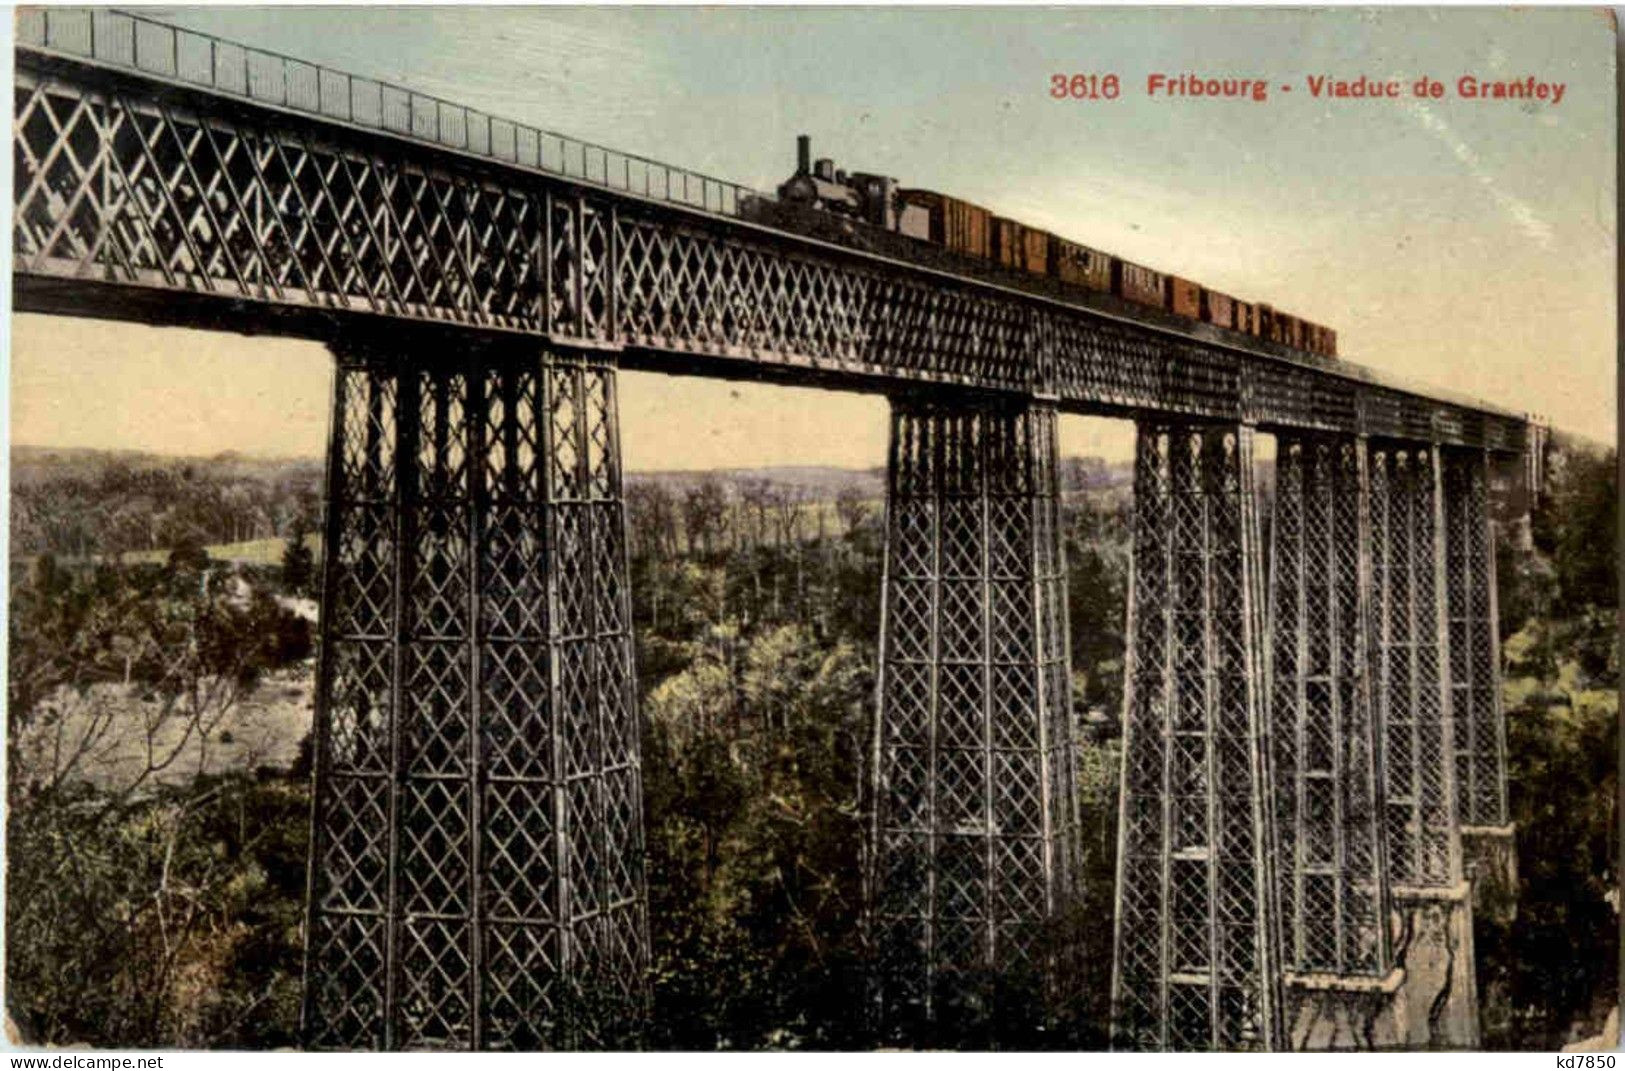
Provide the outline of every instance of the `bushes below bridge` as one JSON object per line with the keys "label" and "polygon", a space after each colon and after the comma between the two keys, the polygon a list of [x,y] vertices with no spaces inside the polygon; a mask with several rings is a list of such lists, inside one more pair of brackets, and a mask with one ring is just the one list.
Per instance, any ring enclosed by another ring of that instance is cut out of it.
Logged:
{"label": "bushes below bridge", "polygon": [[[642,705],[657,1046],[706,1049],[868,1047],[855,1010],[862,979],[857,933],[863,758],[873,700],[881,547],[879,503],[854,495],[801,512],[769,495],[730,514],[701,491],[692,510],[644,504],[668,519],[634,524],[633,589]],[[30,1041],[132,1047],[271,1047],[296,1043],[309,770],[147,779],[138,793],[82,775],[43,777],[28,743],[50,730],[49,700],[78,680],[159,699],[186,694],[163,680],[202,621],[209,661],[181,666],[196,677],[229,678],[243,695],[273,668],[301,664],[298,628],[274,603],[199,583],[209,564],[183,555],[167,564],[40,576],[13,588],[7,971],[9,1012]],[[1617,990],[1613,775],[1617,669],[1613,628],[1611,459],[1574,453],[1535,526],[1535,555],[1501,547],[1509,736],[1522,887],[1517,924],[1478,936],[1487,1041],[1494,1046],[1551,1048],[1594,1027]],[[1123,608],[1128,563],[1127,490],[1110,484],[1073,497],[1066,513],[1085,868],[1084,901],[1071,932],[1079,944],[1080,1016],[1064,1037],[1024,1035],[1010,1044],[1099,1045],[1108,1009]]]}

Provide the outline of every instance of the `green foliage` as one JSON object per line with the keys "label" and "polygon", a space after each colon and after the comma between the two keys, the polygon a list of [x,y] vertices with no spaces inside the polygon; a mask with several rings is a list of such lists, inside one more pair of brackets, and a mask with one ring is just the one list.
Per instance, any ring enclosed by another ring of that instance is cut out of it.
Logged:
{"label": "green foliage", "polygon": [[[286,543],[280,572],[227,571],[189,537],[158,563],[64,569],[47,554],[13,590],[9,624],[8,1009],[32,1041],[110,1045],[262,1047],[295,1044],[308,799],[308,745],[296,776],[175,777],[160,753],[131,785],[94,770],[95,749],[59,745],[139,713],[199,734],[269,670],[309,655],[309,630],[263,592],[279,579],[291,591],[314,583],[302,536]],[[684,1049],[861,1048],[877,1044],[861,1013],[866,975],[860,921],[865,774],[872,723],[883,531],[879,504],[849,489],[828,509],[756,486],[746,498],[701,479],[681,494],[643,493],[634,506],[632,581],[641,703],[656,1047]],[[1480,922],[1477,938],[1489,1042],[1551,1048],[1594,1026],[1618,985],[1613,742],[1617,727],[1612,458],[1584,455],[1557,465],[1551,504],[1535,521],[1536,555],[1498,545],[1512,787],[1521,883],[1517,922],[1506,928]],[[1044,1024],[1030,979],[995,980],[1000,1020],[989,1034],[972,1006],[944,1017],[932,1044],[1100,1047],[1109,1010],[1124,627],[1130,541],[1128,493],[1111,469],[1071,469],[1065,517],[1083,863],[1078,899],[1043,941],[1065,960],[1072,1016]]]}
{"label": "green foliage", "polygon": [[231,454],[185,459],[91,450],[55,450],[14,447],[11,456],[11,546],[13,555],[46,554],[84,559],[96,554],[112,557],[129,552],[160,552],[187,540],[215,545],[282,536],[296,517],[316,515],[321,464],[306,460],[255,460]]}
{"label": "green foliage", "polygon": [[317,579],[314,553],[310,544],[308,520],[302,517],[295,522],[288,535],[281,557],[281,583],[284,591],[292,595],[311,595],[315,593]]}
{"label": "green foliage", "polygon": [[1534,553],[1505,538],[1497,548],[1502,578],[1513,578],[1502,601],[1503,644],[1511,816],[1516,826],[1519,887],[1514,921],[1480,920],[1476,934],[1487,1047],[1551,1049],[1599,1031],[1618,994],[1618,867],[1617,764],[1619,670],[1614,536],[1617,496],[1613,454],[1570,447],[1554,458],[1551,492],[1533,519]]}
{"label": "green foliage", "polygon": [[65,571],[40,558],[31,581],[14,588],[9,618],[7,880],[7,994],[9,1011],[30,1040],[41,1043],[85,1042],[113,1047],[267,1046],[293,1042],[308,795],[301,784],[277,778],[194,776],[179,764],[221,727],[224,717],[267,671],[304,659],[311,648],[305,623],[213,563],[195,545],[178,548],[164,565]]}
{"label": "green foliage", "polygon": [[[633,586],[645,714],[644,767],[658,1046],[701,1049],[867,1047],[875,1043],[860,1015],[866,983],[858,923],[861,907],[862,786],[873,715],[874,653],[878,631],[883,515],[849,495],[838,504],[842,525],[823,538],[788,541],[704,529],[703,517],[722,523],[715,489],[702,483],[690,503],[689,553],[670,554],[677,537],[646,534],[633,544]],[[1097,712],[1080,747],[1084,864],[1083,899],[1045,941],[1067,953],[1078,992],[1073,1021],[1045,1025],[1039,993],[1017,997],[1020,979],[987,980],[1001,995],[993,1031],[975,1006],[941,1018],[928,1040],[934,1045],[986,1046],[991,1039],[1021,1047],[1103,1043],[1109,988],[1119,713],[1129,538],[1126,492],[1102,469],[1073,480],[1092,489],[1068,502],[1064,517],[1070,573],[1069,604],[1078,692]],[[648,493],[639,505],[653,530],[678,511]]]}
{"label": "green foliage", "polygon": [[[266,671],[303,660],[312,650],[308,623],[280,607],[271,596],[212,564],[197,545],[178,547],[165,566],[98,566],[88,571],[60,570],[49,556],[38,559],[31,582],[14,587],[8,619],[8,794],[14,807],[83,779],[96,780],[95,750],[137,700],[154,704],[140,727],[150,745],[210,732],[241,695],[254,688]],[[146,776],[161,774],[180,751],[166,744],[150,754]],[[126,790],[143,786],[144,776]]]}
{"label": "green foliage", "polygon": [[1618,987],[1616,756],[1618,706],[1616,689],[1586,687],[1575,662],[1561,664],[1556,680],[1509,680],[1509,689],[1525,692],[1527,698],[1507,712],[1512,815],[1517,828],[1519,889],[1516,920],[1508,927],[1480,927],[1479,953],[1488,984],[1505,1008],[1490,1018],[1501,1026],[1487,1040],[1497,1047],[1554,1048],[1598,1029]]}
{"label": "green foliage", "polygon": [[1589,606],[1616,606],[1618,593],[1616,529],[1618,515],[1617,452],[1573,443],[1554,452],[1550,478],[1544,502],[1533,518],[1532,531],[1536,548],[1550,560],[1557,586],[1556,612],[1567,616]]}
{"label": "green foliage", "polygon": [[[1512,637],[1533,619],[1546,619],[1551,617],[1557,593],[1557,578],[1548,559],[1543,554],[1526,552],[1504,531],[1496,541],[1495,548],[1498,585],[1498,634],[1504,638]],[[1509,648],[1507,657],[1513,657]]]}
{"label": "green foliage", "polygon": [[260,780],[239,776],[203,779],[130,802],[114,800],[85,784],[59,795],[53,812],[13,808],[7,822],[7,993],[9,1013],[30,1040],[42,1044],[84,1043],[114,1048],[273,1047],[295,1044],[309,792],[300,783],[276,777]]}
{"label": "green foliage", "polygon": [[1086,709],[1096,708],[1115,720],[1120,716],[1131,539],[1127,499],[1120,496],[1106,494],[1078,499],[1066,511],[1067,594],[1073,672],[1083,674],[1085,683],[1080,698]]}
{"label": "green foliage", "polygon": [[1113,929],[1115,913],[1117,822],[1121,742],[1114,723],[1081,733],[1077,771],[1081,824],[1079,844],[1083,866],[1073,925],[1073,939],[1079,951],[1076,990],[1078,1020],[1073,1026],[1073,1045],[1086,1049],[1106,1048],[1108,1039]]}
{"label": "green foliage", "polygon": [[656,1021],[660,1045],[681,1048],[831,1047],[851,1043],[853,995],[858,978],[859,845],[858,756],[872,692],[872,673],[849,643],[820,646],[804,626],[776,625],[748,639],[725,623],[697,643],[692,664],[663,682],[648,698],[644,789],[651,824],[649,859],[654,933]]}

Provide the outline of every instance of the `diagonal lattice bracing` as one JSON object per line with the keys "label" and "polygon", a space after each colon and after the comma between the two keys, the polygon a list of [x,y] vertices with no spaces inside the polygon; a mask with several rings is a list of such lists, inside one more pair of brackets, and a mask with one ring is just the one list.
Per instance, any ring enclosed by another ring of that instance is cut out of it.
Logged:
{"label": "diagonal lattice bracing", "polygon": [[872,784],[873,824],[868,854],[868,927],[877,954],[879,1010],[886,1030],[899,1035],[930,1022],[937,1040],[958,1031],[973,1040],[1041,1008],[1044,987],[1061,985],[1054,935],[1077,878],[1077,823],[1054,411],[1045,407],[898,401],[892,414],[880,697]]}
{"label": "diagonal lattice bracing", "polygon": [[448,361],[439,350],[347,345],[339,360],[330,466],[327,562],[304,1030],[312,1046],[328,1048],[488,1048],[599,1047],[632,1041],[643,1007],[648,956],[636,718],[633,702],[613,367],[507,344]]}
{"label": "diagonal lattice bracing", "polygon": [[[980,263],[920,246],[889,260],[740,221],[760,199],[716,181],[593,149],[574,167],[548,138],[448,104],[119,14],[58,11],[25,15],[14,98],[13,250],[20,307],[53,310],[329,337],[334,321],[390,318],[637,348],[640,362],[734,373],[740,364],[770,366],[789,378],[896,389],[919,383],[1052,395],[1069,407],[1177,414],[1188,419],[1269,421],[1286,426],[1522,450],[1524,421],[1383,385],[1347,364],[1196,337],[1173,322],[1148,323],[1036,294]],[[157,36],[152,49],[129,40],[137,25]]]}
{"label": "diagonal lattice bracing", "polygon": [[1500,666],[1494,542],[1490,525],[1488,492],[1489,457],[1481,451],[1449,450],[1442,452],[1451,687],[1456,731],[1454,765],[1458,818],[1463,827],[1502,827],[1508,822],[1505,729],[1500,697]]}
{"label": "diagonal lattice bracing", "polygon": [[1272,770],[1284,969],[1302,975],[1386,977],[1393,964],[1388,922],[1388,882],[1384,849],[1380,743],[1370,695],[1369,593],[1370,589],[1369,482],[1364,441],[1345,436],[1278,435],[1270,581]]}
{"label": "diagonal lattice bracing", "polygon": [[1463,879],[1454,780],[1454,721],[1451,708],[1449,636],[1445,627],[1444,585],[1446,581],[1439,448],[1383,443],[1373,443],[1370,452],[1374,652],[1376,656],[1375,700],[1383,733],[1385,836],[1392,884],[1402,889],[1452,889]]}
{"label": "diagonal lattice bracing", "polygon": [[1280,982],[1264,725],[1262,576],[1250,428],[1140,422],[1137,438],[1133,561],[1126,682],[1113,993],[1114,1043],[1141,1049],[1272,1049],[1281,1047]]}

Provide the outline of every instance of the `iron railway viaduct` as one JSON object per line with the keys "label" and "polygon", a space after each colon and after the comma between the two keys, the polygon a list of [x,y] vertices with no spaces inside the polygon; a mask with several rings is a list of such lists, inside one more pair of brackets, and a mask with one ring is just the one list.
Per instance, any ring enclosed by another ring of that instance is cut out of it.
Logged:
{"label": "iron railway viaduct", "polygon": [[[1539,431],[1517,415],[1270,343],[1077,292],[1050,292],[943,257],[927,263],[750,223],[752,191],[501,120],[398,88],[112,12],[58,9],[19,14],[14,123],[14,295],[19,310],[321,339],[336,359],[328,475],[304,1024],[309,1045],[328,1048],[595,1047],[633,1043],[650,954],[642,847],[643,814],[616,390],[619,368],[776,381],[885,394],[891,403],[878,711],[872,743],[865,885],[877,1015],[931,1019],[980,971],[1064,972],[1045,936],[1069,902],[1080,875],[1055,429],[1058,413],[1113,414],[1138,426],[1112,994],[1116,1044],[1143,1049],[1476,1045],[1473,888],[1512,882],[1490,507],[1492,484],[1527,484]],[[1275,513],[1263,545],[1252,459],[1259,432],[1277,439]]]}

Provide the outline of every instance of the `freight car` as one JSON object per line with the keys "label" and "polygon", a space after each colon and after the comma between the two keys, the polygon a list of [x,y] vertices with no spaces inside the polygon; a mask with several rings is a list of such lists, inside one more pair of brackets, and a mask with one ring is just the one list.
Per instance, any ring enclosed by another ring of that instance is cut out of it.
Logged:
{"label": "freight car", "polygon": [[1064,283],[1098,292],[1110,292],[1112,288],[1113,258],[1106,254],[1075,242],[1052,236],[1050,244],[1051,254],[1049,274]]}
{"label": "freight car", "polygon": [[906,235],[924,239],[953,251],[982,259],[992,259],[993,215],[987,210],[960,200],[925,190],[901,189],[898,193],[904,215],[910,217],[898,229]]}
{"label": "freight car", "polygon": [[953,253],[990,262],[1010,271],[1054,279],[1067,286],[1112,294],[1128,302],[1154,307],[1183,318],[1214,325],[1326,357],[1337,356],[1337,332],[1260,303],[1245,302],[1183,278],[1143,266],[994,213],[974,204],[935,191],[901,187],[896,179],[874,174],[837,170],[831,158],[811,159],[810,139],[804,135],[797,138],[797,171],[777,189],[780,202],[813,208],[937,246]]}

